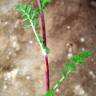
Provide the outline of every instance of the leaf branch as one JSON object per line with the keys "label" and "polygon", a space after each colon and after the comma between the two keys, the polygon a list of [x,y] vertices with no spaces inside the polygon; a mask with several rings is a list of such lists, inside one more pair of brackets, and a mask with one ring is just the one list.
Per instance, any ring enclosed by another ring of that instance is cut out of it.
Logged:
{"label": "leaf branch", "polygon": [[77,69],[78,65],[83,64],[88,57],[92,56],[92,52],[88,50],[85,51],[80,53],[81,54],[75,55],[70,59],[69,63],[65,63],[64,66],[67,70],[68,71],[63,71],[60,79],[56,81],[56,84],[52,87],[54,88],[52,88],[45,94],[42,96],[55,96],[56,92],[56,91],[67,77],[72,73],[76,71],[76,67]]}
{"label": "leaf branch", "polygon": [[41,9],[37,8],[38,9],[34,9],[34,6],[30,5],[22,4],[18,4],[16,8],[18,12],[20,12],[22,14],[23,20],[25,23],[27,22],[27,24],[24,25],[28,28],[30,28],[31,27],[35,35],[36,39],[38,42],[40,46],[41,50],[44,55],[48,54],[48,48],[46,48],[43,42],[43,39],[40,38],[42,38],[38,33],[36,29],[37,28],[38,16],[40,13],[41,11],[42,13]]}

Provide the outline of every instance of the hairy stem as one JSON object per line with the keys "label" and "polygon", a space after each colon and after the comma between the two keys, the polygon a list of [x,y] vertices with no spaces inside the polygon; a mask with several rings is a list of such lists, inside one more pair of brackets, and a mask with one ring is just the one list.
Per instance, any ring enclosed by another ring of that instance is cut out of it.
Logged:
{"label": "hairy stem", "polygon": [[[46,66],[46,76],[45,87],[47,92],[49,89],[50,84],[48,83],[50,83],[49,78],[49,67],[48,60],[48,56],[47,53],[44,57],[45,64]],[[40,15],[41,25],[42,33],[45,47],[47,47],[46,37],[46,33],[45,22],[44,13],[41,13]],[[41,8],[39,7],[41,7],[40,0],[36,0],[36,3],[37,7]]]}

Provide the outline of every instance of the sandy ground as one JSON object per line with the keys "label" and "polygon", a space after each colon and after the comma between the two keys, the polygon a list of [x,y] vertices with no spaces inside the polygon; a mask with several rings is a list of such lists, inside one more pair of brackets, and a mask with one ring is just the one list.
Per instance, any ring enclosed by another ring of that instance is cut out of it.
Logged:
{"label": "sandy ground", "polygon": [[[43,60],[43,57],[37,43],[34,40],[33,32],[31,30],[27,30],[23,28],[22,20],[20,16],[18,14],[15,9],[15,5],[20,2],[29,2],[32,0],[0,0],[0,96],[41,96],[44,92],[45,67]],[[62,69],[63,71],[63,65],[70,57],[71,56],[80,52],[87,49],[92,49],[96,48],[96,11],[95,7],[90,6],[90,3],[86,0],[54,0],[48,7],[45,12],[46,25],[47,35],[47,40],[48,46],[50,49],[49,57],[50,75],[50,82],[52,87],[58,78],[60,78],[60,73]],[[95,55],[94,53],[94,58],[90,58],[85,64],[79,67],[75,73],[71,75],[68,79],[66,79],[60,88],[57,94],[60,96],[96,96],[96,62]]]}

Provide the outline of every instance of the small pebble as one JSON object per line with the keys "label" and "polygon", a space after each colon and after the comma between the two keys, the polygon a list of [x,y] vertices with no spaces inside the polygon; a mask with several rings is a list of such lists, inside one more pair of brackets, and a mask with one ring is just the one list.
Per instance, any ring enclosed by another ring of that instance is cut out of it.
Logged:
{"label": "small pebble", "polygon": [[72,43],[68,43],[67,42],[66,47],[72,47],[74,45]]}
{"label": "small pebble", "polygon": [[21,50],[20,49],[20,46],[15,40],[12,45],[13,48],[17,51]]}
{"label": "small pebble", "polygon": [[30,76],[26,76],[26,79],[29,80],[32,78]]}
{"label": "small pebble", "polygon": [[15,36],[11,36],[11,39],[15,41],[17,40],[17,37]]}
{"label": "small pebble", "polygon": [[7,21],[5,22],[4,23],[5,26],[9,24]]}
{"label": "small pebble", "polygon": [[4,85],[3,89],[4,88],[5,91],[8,87],[7,86],[7,85]]}
{"label": "small pebble", "polygon": [[14,41],[12,45],[13,48],[16,48],[17,46],[17,42]]}
{"label": "small pebble", "polygon": [[17,28],[20,23],[20,20],[17,20],[14,26],[14,28]]}
{"label": "small pebble", "polygon": [[60,90],[58,89],[56,89],[57,94]]}
{"label": "small pebble", "polygon": [[96,77],[96,76],[93,71],[89,71],[89,75],[91,75],[94,80]]}
{"label": "small pebble", "polygon": [[69,31],[71,27],[69,26],[67,26],[67,28]]}
{"label": "small pebble", "polygon": [[30,39],[29,44],[32,44],[34,42],[31,40]]}
{"label": "small pebble", "polygon": [[81,37],[80,40],[82,43],[85,42],[85,38]]}
{"label": "small pebble", "polygon": [[8,54],[8,55],[12,55],[12,54],[11,50]]}
{"label": "small pebble", "polygon": [[74,55],[72,53],[68,53],[67,57],[68,55],[68,59],[69,59]]}

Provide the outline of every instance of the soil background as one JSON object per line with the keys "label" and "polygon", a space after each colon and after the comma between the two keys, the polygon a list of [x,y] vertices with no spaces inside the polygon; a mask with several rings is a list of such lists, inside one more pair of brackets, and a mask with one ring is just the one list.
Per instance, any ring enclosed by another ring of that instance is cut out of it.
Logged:
{"label": "soil background", "polygon": [[[21,3],[19,2],[25,3],[29,3],[32,1],[30,0],[0,0],[0,96],[41,96],[45,92],[44,88],[45,76],[45,66],[41,52],[38,44],[35,42],[34,37],[32,30],[28,30],[23,28],[23,24],[21,16],[18,13],[15,8],[16,4]],[[80,53],[81,51],[88,50],[96,50],[96,2],[91,0],[53,0],[52,2],[45,11],[46,28],[47,32],[47,43],[50,50],[49,57],[50,77],[50,81],[51,87],[54,85],[56,80],[60,78],[61,70],[63,70],[63,67],[64,63],[68,61],[71,56]],[[59,90],[58,88],[57,96],[96,96],[96,54],[94,51],[94,55],[90,58],[82,65],[77,68],[77,71],[70,75],[70,77],[66,79],[62,85],[61,85]]]}

